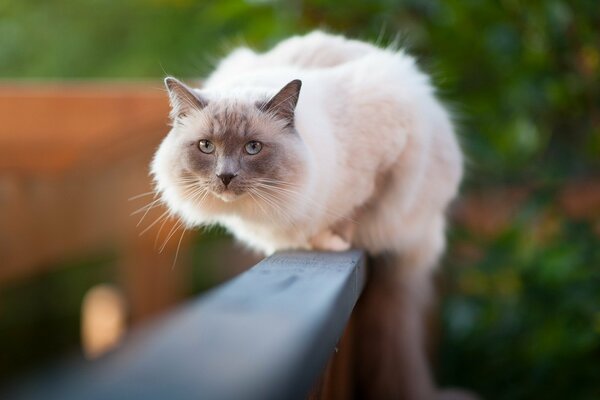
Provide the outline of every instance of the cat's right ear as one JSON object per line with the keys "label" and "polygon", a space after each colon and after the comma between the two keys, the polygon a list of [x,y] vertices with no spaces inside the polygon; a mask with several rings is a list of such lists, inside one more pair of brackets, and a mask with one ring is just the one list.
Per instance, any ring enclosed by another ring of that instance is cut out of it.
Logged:
{"label": "cat's right ear", "polygon": [[201,110],[207,105],[207,101],[192,89],[180,81],[173,77],[166,77],[164,82],[168,92],[171,106],[171,111],[170,115],[173,121],[189,115],[191,111],[197,110]]}
{"label": "cat's right ear", "polygon": [[293,126],[295,109],[298,101],[302,83],[299,79],[295,79],[287,84],[274,96],[265,104],[260,106],[261,111],[272,113],[274,115],[287,121],[289,126]]}

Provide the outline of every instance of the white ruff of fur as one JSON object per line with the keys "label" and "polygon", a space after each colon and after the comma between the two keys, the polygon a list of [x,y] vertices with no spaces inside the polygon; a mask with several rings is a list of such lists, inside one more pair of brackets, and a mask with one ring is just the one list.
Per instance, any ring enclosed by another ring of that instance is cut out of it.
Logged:
{"label": "white ruff of fur", "polygon": [[[318,32],[285,40],[269,52],[258,54],[247,48],[237,49],[224,59],[196,94],[208,104],[206,108],[192,107],[173,128],[160,147],[152,164],[156,188],[169,208],[191,226],[222,224],[246,245],[267,254],[282,249],[296,248],[341,250],[350,245],[375,254],[386,252],[401,254],[408,250],[419,258],[416,262],[429,269],[435,264],[444,247],[445,209],[456,195],[462,172],[462,158],[448,113],[436,98],[428,77],[418,69],[413,58],[401,51],[379,48],[366,43]],[[246,192],[240,195],[213,193],[209,187],[212,176],[189,176],[183,172],[181,150],[203,138],[209,128],[218,129],[211,115],[224,110],[244,114],[246,124],[289,151],[292,161],[280,160],[280,172],[286,178],[273,178],[267,175],[248,180]],[[303,82],[294,114],[295,133],[277,131],[285,128],[283,121],[266,122],[256,103],[267,100],[294,78]]]}

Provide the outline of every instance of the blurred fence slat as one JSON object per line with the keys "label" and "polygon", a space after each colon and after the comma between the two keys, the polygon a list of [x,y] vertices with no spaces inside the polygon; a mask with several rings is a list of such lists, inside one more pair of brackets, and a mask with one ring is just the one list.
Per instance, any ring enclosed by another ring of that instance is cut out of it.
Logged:
{"label": "blurred fence slat", "polygon": [[[65,261],[108,250],[117,251],[119,278],[126,292],[133,321],[137,322],[166,309],[178,301],[183,295],[187,241],[182,242],[179,267],[173,270],[167,267],[173,262],[176,242],[170,241],[161,255],[154,249],[158,228],[138,240],[138,234],[161,213],[158,209],[150,211],[143,226],[136,227],[141,215],[130,216],[131,212],[152,200],[151,194],[130,202],[128,198],[151,190],[148,166],[154,152],[168,130],[168,101],[160,81],[149,83],[103,82],[77,82],[43,83],[2,81],[0,85],[0,206],[0,286],[26,280],[61,267]],[[164,230],[168,233],[174,223],[168,220]]]}

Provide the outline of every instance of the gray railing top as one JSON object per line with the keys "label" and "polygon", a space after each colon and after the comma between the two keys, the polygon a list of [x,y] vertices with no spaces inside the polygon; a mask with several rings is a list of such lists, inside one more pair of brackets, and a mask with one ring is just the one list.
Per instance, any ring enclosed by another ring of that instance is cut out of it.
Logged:
{"label": "gray railing top", "polygon": [[239,400],[304,399],[317,377],[321,374],[343,331],[364,284],[365,274],[364,256],[359,250],[340,253],[312,252],[288,252],[275,254],[244,273],[133,335],[115,352],[76,371],[71,371],[22,386],[11,394],[11,398],[44,399],[167,399]]}

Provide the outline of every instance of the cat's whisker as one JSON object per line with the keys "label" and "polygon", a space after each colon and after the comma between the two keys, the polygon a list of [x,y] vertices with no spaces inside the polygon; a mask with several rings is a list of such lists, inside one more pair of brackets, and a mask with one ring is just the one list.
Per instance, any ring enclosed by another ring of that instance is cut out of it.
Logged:
{"label": "cat's whisker", "polygon": [[165,225],[169,218],[163,218],[163,222],[161,224],[157,233],[155,237],[155,240],[153,246],[154,249],[157,249],[157,246],[160,235]]}
{"label": "cat's whisker", "polygon": [[208,189],[207,189],[199,200],[198,202],[199,204],[203,204],[204,201],[208,196],[210,192]]}
{"label": "cat's whisker", "polygon": [[273,196],[263,191],[256,190],[255,193],[258,196],[283,218],[287,223],[291,225],[296,232],[298,228],[294,220],[290,214],[289,216],[289,211],[285,209],[283,205],[279,204],[278,200],[273,198]]}
{"label": "cat's whisker", "polygon": [[196,197],[195,196],[199,193],[203,193],[201,192],[205,191],[209,189],[204,185],[192,184],[194,185],[187,185],[187,187],[185,187],[183,192],[184,196],[184,200],[189,200]]}
{"label": "cat's whisker", "polygon": [[265,184],[269,185],[273,185],[291,188],[296,188],[300,189],[301,185],[290,183],[288,182],[269,179],[261,178],[257,178],[253,180],[253,182]]}
{"label": "cat's whisker", "polygon": [[[141,236],[158,223],[162,221],[162,222],[154,240],[154,247],[156,247],[161,233],[165,225],[169,219],[169,215],[165,215],[169,212],[168,210],[156,219],[156,220],[140,233],[140,237]],[[207,189],[204,187],[191,184],[188,184],[183,187],[184,198],[194,198],[206,192]],[[152,202],[149,206],[151,206],[147,211],[148,211],[152,208],[159,206],[160,204],[153,205]],[[161,246],[161,250],[158,252],[162,252],[166,244],[166,242]],[[162,200],[158,199],[153,202],[153,203]],[[192,182],[197,184],[197,179]],[[173,233],[169,230],[169,234]],[[167,240],[170,239],[170,235]]]}
{"label": "cat's whisker", "polygon": [[185,198],[187,200],[193,203],[199,202],[197,203],[201,204],[203,204],[202,203],[208,194],[209,191],[207,187],[199,187],[191,194]]}
{"label": "cat's whisker", "polygon": [[149,211],[149,210],[158,206],[160,206],[160,201],[163,199],[157,199],[139,208],[131,213],[130,216],[132,216],[136,215],[145,211]]}
{"label": "cat's whisker", "polygon": [[179,221],[177,221],[171,228],[167,234],[166,238],[163,241],[161,245],[158,250],[158,253],[161,254],[167,243],[171,237],[174,232],[177,228],[179,224]]}
{"label": "cat's whisker", "polygon": [[328,209],[320,203],[309,197],[303,193],[287,188],[280,187],[268,184],[257,183],[257,186],[262,186],[265,190],[269,190],[278,194],[284,197],[289,200],[300,200],[305,201],[310,204],[314,206],[321,211],[335,218],[349,221],[353,223],[358,223],[354,219],[332,211]]}
{"label": "cat's whisker", "polygon": [[[331,211],[322,205],[308,198],[300,199],[314,206],[317,209],[327,215],[335,219],[343,220],[348,221],[355,224],[358,222],[352,218],[341,214]],[[302,197],[302,194],[297,193],[279,192],[278,194],[286,199],[294,201],[298,200],[295,196]]]}
{"label": "cat's whisker", "polygon": [[[139,227],[142,223],[145,218],[151,209],[154,208],[154,204],[161,200],[159,198],[148,205],[147,205],[145,209],[144,207],[142,208],[146,210],[136,225],[136,227]],[[132,215],[133,215],[138,212],[137,211],[131,214]],[[150,207],[147,206],[152,206]]]}
{"label": "cat's whisker", "polygon": [[167,210],[162,214],[156,220],[143,230],[139,235],[140,236],[141,236],[149,230],[160,221],[167,216],[170,212],[170,210]]}
{"label": "cat's whisker", "polygon": [[194,175],[188,174],[186,174],[181,176],[175,181],[178,182],[200,182],[200,178]]}
{"label": "cat's whisker", "polygon": [[180,249],[183,238],[186,231],[186,229],[183,229],[177,245],[177,246],[173,263],[171,269],[173,270],[176,264],[176,263]]}
{"label": "cat's whisker", "polygon": [[128,201],[132,201],[137,199],[151,195],[155,195],[153,196],[155,197],[159,194],[153,190],[154,191],[151,191],[139,194],[128,198]]}
{"label": "cat's whisker", "polygon": [[180,220],[178,220],[176,224],[172,227],[167,237],[159,250],[159,254],[161,254],[165,248],[167,244],[176,231],[181,227],[183,227],[185,223]]}
{"label": "cat's whisker", "polygon": [[[262,195],[258,193],[254,193],[258,198],[257,204],[262,211],[265,216],[275,225],[279,225],[281,221],[277,221],[277,217],[280,217],[284,223],[291,227],[293,231],[297,232],[298,228],[292,219],[282,210],[275,204],[268,200]],[[263,202],[266,207],[267,206],[274,211],[269,212],[263,208]]]}
{"label": "cat's whisker", "polygon": [[334,217],[350,221],[354,223],[358,222],[351,218],[338,213],[332,211],[326,208],[326,207],[315,200],[309,197],[303,193],[293,190],[285,188],[276,188],[270,187],[276,190],[280,190],[280,192],[288,193],[291,195],[295,195],[299,196],[304,200],[320,208],[324,212]]}
{"label": "cat's whisker", "polygon": [[267,216],[273,223],[277,222],[272,212],[265,210],[262,203],[270,208],[275,211],[276,214],[280,214],[284,218],[285,222],[289,223],[293,225],[293,221],[290,220],[287,215],[283,212],[279,206],[270,199],[266,197],[266,194],[262,193],[257,189],[253,189],[252,193],[259,198],[258,199],[263,201],[257,201],[257,204],[265,216]]}
{"label": "cat's whisker", "polygon": [[[266,203],[265,205],[271,207],[269,208],[273,209],[279,213],[279,211],[276,206],[276,205],[271,202],[273,201],[271,201],[265,197],[265,195],[255,188],[256,189],[251,189],[255,196],[257,196],[262,202]],[[258,202],[259,207],[262,209],[264,214],[268,216],[274,221],[272,213],[270,213],[263,209],[261,202]]]}
{"label": "cat's whisker", "polygon": [[248,190],[248,193],[257,206],[259,207],[263,214],[268,217],[270,221],[274,223],[275,222],[272,215],[266,211],[260,201],[256,199],[253,194],[255,192],[252,190]]}
{"label": "cat's whisker", "polygon": [[187,179],[183,180],[179,180],[175,182],[176,184],[185,188],[197,186],[198,182],[197,180],[188,179],[190,180]]}
{"label": "cat's whisker", "polygon": [[194,197],[199,193],[203,192],[206,189],[202,187],[196,187],[185,191],[184,194],[184,200],[188,200]]}
{"label": "cat's whisker", "polygon": [[267,185],[256,185],[257,190],[258,189],[263,189],[258,191],[264,196],[267,197],[270,202],[278,209],[281,210],[284,208],[285,204],[280,204],[279,199],[273,195],[274,194],[268,191],[271,187]]}
{"label": "cat's whisker", "polygon": [[276,215],[272,212],[268,212],[263,206],[262,202],[267,203],[264,205],[270,206],[270,208],[274,210],[275,214],[277,214],[281,216],[286,224],[291,227],[293,232],[297,234],[301,232],[297,225],[290,216],[287,215],[289,214],[275,203],[270,200],[265,198],[265,194],[260,194],[255,190],[251,192],[260,199],[257,200],[254,196],[251,196],[266,217],[270,220],[272,224],[277,225]]}

